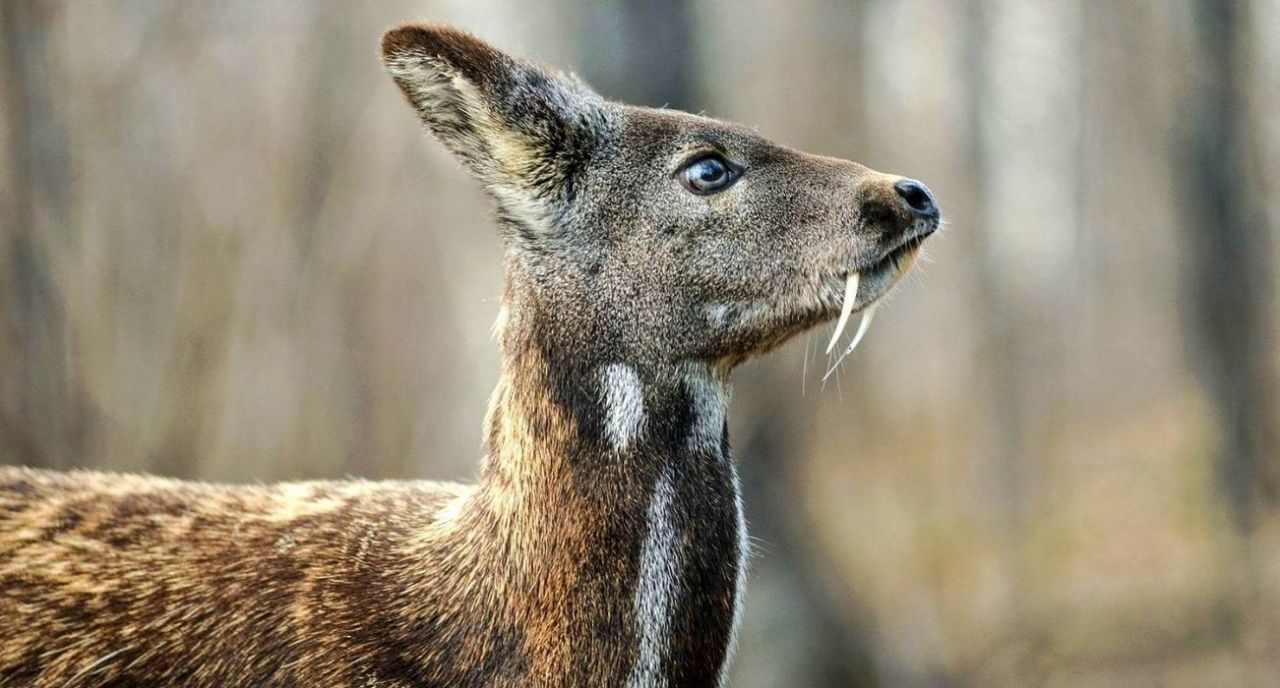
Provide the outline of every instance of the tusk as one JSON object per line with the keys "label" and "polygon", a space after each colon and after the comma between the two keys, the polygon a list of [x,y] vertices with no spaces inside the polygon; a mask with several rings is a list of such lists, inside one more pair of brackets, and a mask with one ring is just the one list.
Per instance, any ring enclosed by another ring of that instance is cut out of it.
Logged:
{"label": "tusk", "polygon": [[878,304],[872,304],[863,311],[861,321],[852,341],[846,350],[843,355],[848,355],[856,348],[866,333],[875,315]]}
{"label": "tusk", "polygon": [[841,312],[833,335],[826,349],[825,353],[829,354],[835,346],[847,323],[856,300],[860,279],[860,273],[852,272],[848,277]]}
{"label": "tusk", "polygon": [[858,328],[849,346],[845,349],[828,370],[823,378],[824,382],[847,356],[852,353],[866,333],[874,317],[878,303],[873,303],[862,312],[862,317]]}

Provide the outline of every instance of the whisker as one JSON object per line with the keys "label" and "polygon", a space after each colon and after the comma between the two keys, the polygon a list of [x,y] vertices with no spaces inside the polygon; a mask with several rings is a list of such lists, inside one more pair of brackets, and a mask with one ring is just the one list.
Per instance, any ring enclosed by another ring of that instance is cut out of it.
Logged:
{"label": "whisker", "polygon": [[[838,374],[836,376],[836,382],[838,398],[842,404],[843,402],[842,376]],[[833,370],[839,369],[839,361],[837,361],[836,366]],[[831,373],[829,371],[828,375]]]}
{"label": "whisker", "polygon": [[804,352],[802,362],[802,398],[806,397],[807,371],[808,362],[811,351],[812,339],[812,333],[806,333],[806,339]]}

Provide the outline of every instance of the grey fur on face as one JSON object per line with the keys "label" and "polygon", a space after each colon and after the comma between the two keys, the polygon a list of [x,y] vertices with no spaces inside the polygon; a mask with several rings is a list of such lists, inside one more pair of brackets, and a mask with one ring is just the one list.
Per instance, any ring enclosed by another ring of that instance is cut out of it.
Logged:
{"label": "grey fur on face", "polygon": [[[496,201],[508,251],[509,298],[514,308],[535,312],[543,335],[596,360],[627,360],[644,366],[694,360],[730,366],[832,316],[840,307],[848,274],[863,273],[856,308],[864,308],[886,293],[900,275],[895,265],[883,265],[894,251],[913,247],[938,226],[937,214],[920,213],[895,186],[902,178],[878,173],[856,163],[802,153],[777,144],[744,127],[686,113],[629,106],[605,100],[577,80],[503,54],[463,33],[408,26],[388,35],[383,48],[388,68],[428,128],[477,174]],[[693,194],[679,179],[688,166],[711,156],[737,169],[737,181],[715,194]]]}

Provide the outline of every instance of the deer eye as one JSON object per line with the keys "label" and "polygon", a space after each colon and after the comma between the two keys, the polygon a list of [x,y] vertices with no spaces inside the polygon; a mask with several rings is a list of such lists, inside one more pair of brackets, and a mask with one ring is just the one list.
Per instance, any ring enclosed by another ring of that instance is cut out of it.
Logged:
{"label": "deer eye", "polygon": [[718,192],[727,188],[735,182],[740,175],[742,169],[734,165],[717,154],[711,154],[696,159],[681,169],[679,173],[680,182],[690,192],[701,195],[706,195]]}

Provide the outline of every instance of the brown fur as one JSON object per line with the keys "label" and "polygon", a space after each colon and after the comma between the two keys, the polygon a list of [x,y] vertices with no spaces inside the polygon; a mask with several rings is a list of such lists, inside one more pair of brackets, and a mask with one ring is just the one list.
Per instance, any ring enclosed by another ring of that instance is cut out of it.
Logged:
{"label": "brown fur", "polygon": [[[690,115],[608,103],[573,79],[504,54],[468,34],[440,25],[411,25],[388,32],[382,47],[387,67],[426,126],[472,170],[494,197],[507,246],[502,375],[484,428],[489,451],[477,487],[418,482],[322,482],[259,486],[210,485],[145,477],[0,468],[0,686],[707,686],[722,681],[740,597],[746,543],[723,415],[730,371],[737,364],[836,314],[847,272],[864,273],[859,309],[881,297],[901,275],[895,259],[937,228],[937,216],[913,212],[893,186],[900,178],[778,146],[741,127]],[[715,194],[692,194],[677,181],[691,158],[721,154],[744,170],[738,182]]]}

